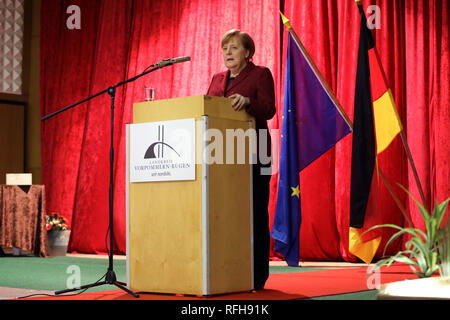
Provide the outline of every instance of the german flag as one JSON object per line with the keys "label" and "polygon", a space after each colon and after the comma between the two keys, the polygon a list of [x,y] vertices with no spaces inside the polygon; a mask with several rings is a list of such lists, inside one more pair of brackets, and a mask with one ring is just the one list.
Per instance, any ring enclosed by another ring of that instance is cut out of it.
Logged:
{"label": "german flag", "polygon": [[381,242],[381,238],[367,235],[362,239],[360,232],[364,225],[365,216],[371,192],[376,161],[376,156],[385,150],[397,135],[401,132],[402,128],[391,91],[388,88],[386,78],[384,74],[371,32],[368,28],[366,18],[361,3],[357,1],[361,19],[355,92],[354,110],[351,177],[350,210],[349,251],[367,263],[371,262]]}
{"label": "german flag", "polygon": [[377,155],[384,151],[398,134],[402,131],[402,126],[397,111],[391,90],[388,88],[385,74],[382,68],[378,53],[375,47],[368,50],[368,52],[370,71],[370,82],[372,97],[376,139],[377,151]]}

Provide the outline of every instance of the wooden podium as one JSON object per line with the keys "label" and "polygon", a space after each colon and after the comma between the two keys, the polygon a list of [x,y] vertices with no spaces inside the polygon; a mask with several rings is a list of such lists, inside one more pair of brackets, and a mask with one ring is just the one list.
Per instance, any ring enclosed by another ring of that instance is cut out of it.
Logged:
{"label": "wooden podium", "polygon": [[[204,95],[139,103],[133,105],[133,124],[166,121],[181,119],[195,119],[196,159],[194,180],[182,181],[130,182],[130,125],[127,125],[127,172],[126,176],[127,224],[127,285],[132,291],[145,292],[198,295],[204,296],[252,290],[254,286],[253,281],[252,169],[249,159],[255,156],[254,150],[248,147],[256,142],[250,133],[246,139],[246,160],[244,164],[226,162],[226,146],[227,129],[232,129],[236,132],[250,132],[249,128],[254,128],[254,119],[244,111],[236,112],[231,108],[231,99]],[[205,156],[210,140],[210,129],[223,134],[223,164],[209,161],[211,157]],[[234,161],[239,154],[234,151]]]}

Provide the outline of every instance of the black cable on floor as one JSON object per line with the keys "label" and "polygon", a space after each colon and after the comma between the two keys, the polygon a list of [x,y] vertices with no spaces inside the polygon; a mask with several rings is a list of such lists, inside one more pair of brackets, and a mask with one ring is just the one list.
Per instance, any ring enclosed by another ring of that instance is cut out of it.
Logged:
{"label": "black cable on floor", "polygon": [[[54,293],[53,295],[49,294],[33,294],[25,296],[17,297],[15,298],[18,299],[23,299],[38,296],[58,297],[63,297],[76,296],[81,294],[88,290],[90,288],[86,288],[81,291],[77,293],[71,294],[55,295]],[[101,278],[97,280],[94,284],[96,284],[100,282],[106,277],[106,272]]]}

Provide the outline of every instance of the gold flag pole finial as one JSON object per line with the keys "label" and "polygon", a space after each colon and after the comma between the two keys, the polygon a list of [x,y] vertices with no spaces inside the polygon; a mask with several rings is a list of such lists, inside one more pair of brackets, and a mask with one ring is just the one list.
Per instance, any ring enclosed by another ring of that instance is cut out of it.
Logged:
{"label": "gold flag pole finial", "polygon": [[355,1],[357,4],[361,3],[361,0],[355,0]]}
{"label": "gold flag pole finial", "polygon": [[289,29],[291,29],[291,27],[289,19],[285,16],[284,16],[282,12],[280,10],[280,14],[284,25]]}

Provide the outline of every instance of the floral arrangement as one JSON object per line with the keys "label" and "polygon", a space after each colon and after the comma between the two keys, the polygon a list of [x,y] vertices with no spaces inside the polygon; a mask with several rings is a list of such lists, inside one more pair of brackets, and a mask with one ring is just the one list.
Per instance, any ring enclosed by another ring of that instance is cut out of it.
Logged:
{"label": "floral arrangement", "polygon": [[59,231],[68,230],[68,226],[65,218],[57,213],[53,213],[49,215],[47,215],[46,230],[49,231],[57,230]]}

